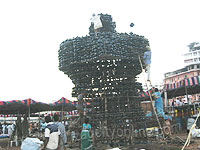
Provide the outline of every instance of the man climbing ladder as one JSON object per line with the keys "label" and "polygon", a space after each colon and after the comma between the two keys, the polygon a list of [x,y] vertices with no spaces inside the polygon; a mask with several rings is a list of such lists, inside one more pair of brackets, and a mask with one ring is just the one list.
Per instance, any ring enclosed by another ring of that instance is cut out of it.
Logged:
{"label": "man climbing ladder", "polygon": [[150,71],[151,57],[151,50],[149,46],[146,46],[147,51],[144,53],[144,62],[146,66],[145,70],[147,73],[147,81],[151,82],[150,81]]}
{"label": "man climbing ladder", "polygon": [[[161,129],[161,133],[163,137],[163,139],[165,139],[163,130],[160,122],[155,108],[153,102],[152,96],[150,92],[149,91],[149,87],[147,83],[148,80],[149,82],[151,87],[152,87],[150,79],[150,72],[151,56],[151,50],[149,46],[146,46],[147,50],[144,54],[144,62],[146,66],[146,69],[145,69],[147,72],[148,73],[147,80],[146,79],[144,75],[144,80],[148,90],[152,106],[154,113],[160,129]],[[142,72],[144,72],[143,66],[140,56],[138,56],[141,67]]]}

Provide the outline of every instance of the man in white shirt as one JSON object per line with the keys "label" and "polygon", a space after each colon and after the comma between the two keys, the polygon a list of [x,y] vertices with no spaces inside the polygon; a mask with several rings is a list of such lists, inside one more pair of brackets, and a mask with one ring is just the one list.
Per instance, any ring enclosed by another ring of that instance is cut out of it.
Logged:
{"label": "man in white shirt", "polygon": [[14,130],[14,126],[15,125],[11,124],[7,126],[8,130],[9,137],[11,137]]}
{"label": "man in white shirt", "polygon": [[176,102],[176,106],[179,106],[180,105],[180,101],[177,97]]}
{"label": "man in white shirt", "polygon": [[68,127],[68,122],[69,121],[65,120],[65,127]]}
{"label": "man in white shirt", "polygon": [[184,104],[180,98],[179,106],[183,106]]}
{"label": "man in white shirt", "polygon": [[46,115],[45,120],[47,124],[46,128],[45,129],[45,135],[44,150],[57,150],[57,148],[59,147],[60,137],[60,133],[61,135],[59,128],[58,130],[58,125],[57,125],[53,122],[51,121],[51,117],[49,116],[47,116]]}
{"label": "man in white shirt", "polygon": [[91,20],[90,18],[91,21],[94,25],[94,30],[96,33],[98,29],[102,27],[103,27],[100,17],[100,15],[97,15],[93,14]]}
{"label": "man in white shirt", "polygon": [[3,130],[3,134],[7,134],[6,131],[7,125],[4,121],[4,124],[2,126]]}

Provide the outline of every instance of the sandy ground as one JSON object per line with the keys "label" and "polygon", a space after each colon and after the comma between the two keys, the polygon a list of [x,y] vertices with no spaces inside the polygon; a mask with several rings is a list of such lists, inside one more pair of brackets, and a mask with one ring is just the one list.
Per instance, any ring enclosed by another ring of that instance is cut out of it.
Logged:
{"label": "sandy ground", "polygon": [[[148,144],[137,144],[130,146],[123,146],[119,147],[120,149],[125,150],[138,150],[142,149],[149,150],[182,150],[180,149],[184,146],[180,144],[176,144],[179,143],[177,139],[177,141],[178,142],[174,144],[174,143],[167,144],[167,145],[160,141],[155,142],[155,141]],[[20,147],[8,147],[8,143],[9,139],[0,139],[0,150],[20,150]],[[196,139],[192,139],[192,143],[187,147],[186,146],[185,150],[198,150],[197,148],[200,143],[200,138],[194,138]],[[111,149],[113,148],[107,145],[99,144],[98,144],[96,148],[93,149],[96,150],[106,150]],[[173,139],[174,138],[177,136],[186,141],[187,135],[186,133],[181,133],[179,134],[173,135]],[[66,148],[66,150],[79,150],[78,145],[79,144],[77,144],[72,147],[74,148]]]}

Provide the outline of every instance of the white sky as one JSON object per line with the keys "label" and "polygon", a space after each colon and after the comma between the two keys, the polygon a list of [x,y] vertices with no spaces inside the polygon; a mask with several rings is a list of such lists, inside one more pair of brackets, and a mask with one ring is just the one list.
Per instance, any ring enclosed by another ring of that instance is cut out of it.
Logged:
{"label": "white sky", "polygon": [[[90,19],[93,13],[106,13],[112,15],[113,19],[116,23],[118,32],[128,32],[132,31],[137,34],[145,36],[149,40],[152,51],[152,72],[151,76],[153,82],[162,82],[165,73],[183,67],[183,61],[181,57],[184,52],[188,50],[187,45],[192,42],[200,42],[200,23],[199,19],[200,11],[200,0],[125,0],[121,1],[113,0],[103,0],[99,1],[93,0],[36,0],[32,1],[22,0],[2,0],[0,3],[0,100],[11,100],[31,98],[38,101],[51,102],[64,97],[71,99],[71,93],[73,85],[68,77],[58,69],[58,56],[59,44],[66,39],[78,36],[84,36],[89,33]],[[133,29],[129,26],[132,21],[135,25]]]}

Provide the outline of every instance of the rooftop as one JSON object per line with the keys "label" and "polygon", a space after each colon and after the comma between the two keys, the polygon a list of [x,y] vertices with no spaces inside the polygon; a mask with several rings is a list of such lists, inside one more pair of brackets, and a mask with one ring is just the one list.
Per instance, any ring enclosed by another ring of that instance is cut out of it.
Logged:
{"label": "rooftop", "polygon": [[172,77],[176,75],[189,72],[193,71],[200,70],[200,64],[192,64],[194,65],[190,65],[185,67],[181,69],[175,70],[177,71],[168,72],[164,74],[166,80],[167,77],[168,78]]}

